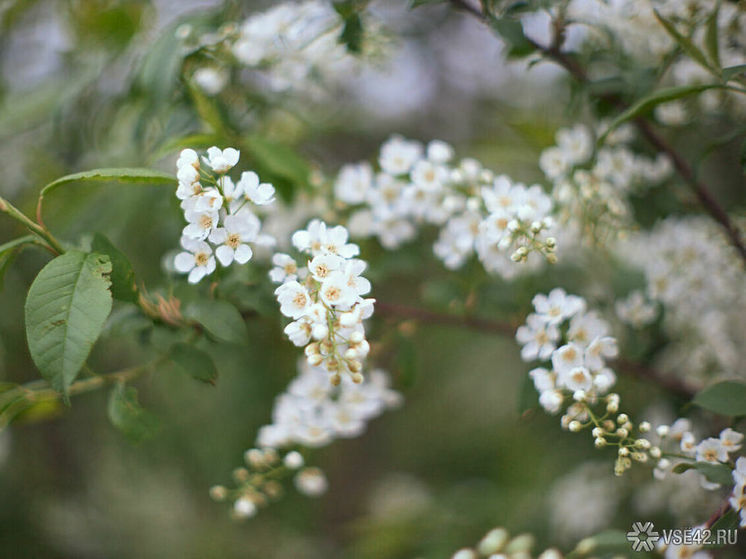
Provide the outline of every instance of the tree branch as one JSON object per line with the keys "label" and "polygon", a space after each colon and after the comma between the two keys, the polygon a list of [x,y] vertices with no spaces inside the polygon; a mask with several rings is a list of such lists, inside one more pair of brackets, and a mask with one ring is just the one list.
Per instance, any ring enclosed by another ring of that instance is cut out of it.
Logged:
{"label": "tree branch", "polygon": [[[677,173],[689,187],[705,211],[715,221],[720,225],[729,241],[737,251],[742,260],[746,264],[746,245],[743,240],[741,231],[733,222],[729,216],[704,183],[698,179],[693,169],[686,159],[680,154],[659,134],[654,130],[650,123],[639,118],[632,122],[647,141],[660,152],[665,153],[670,159]],[[590,81],[586,71],[574,58],[561,51],[560,45],[554,44],[548,47],[539,44],[529,38],[526,38],[533,47],[547,58],[552,60],[565,69],[579,83],[586,84]],[[484,23],[489,24],[491,17],[479,8],[472,5],[466,0],[450,0],[451,4],[456,8],[474,16]],[[623,101],[619,96],[611,94],[599,94],[598,98],[616,105],[621,110],[628,108],[628,104]]]}
{"label": "tree branch", "polygon": [[[446,314],[410,306],[378,301],[375,303],[376,313],[381,316],[413,320],[428,324],[467,328],[487,333],[492,333],[513,338],[519,324],[505,321],[497,321],[477,317]],[[617,370],[646,381],[654,383],[683,399],[691,400],[697,392],[696,388],[670,375],[661,372],[644,364],[620,358],[611,363]]]}

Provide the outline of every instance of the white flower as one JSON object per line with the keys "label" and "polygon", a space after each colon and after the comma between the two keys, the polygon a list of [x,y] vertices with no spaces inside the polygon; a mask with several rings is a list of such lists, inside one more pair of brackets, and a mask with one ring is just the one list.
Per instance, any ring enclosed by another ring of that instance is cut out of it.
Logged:
{"label": "white flower", "polygon": [[405,174],[409,172],[416,161],[421,158],[422,152],[422,147],[419,142],[406,140],[398,136],[394,136],[382,145],[379,158],[379,163],[383,171],[395,176]]}
{"label": "white flower", "polygon": [[432,162],[438,164],[444,164],[449,162],[453,158],[454,152],[453,147],[444,141],[437,140],[433,140],[428,143],[426,153],[428,159]]}
{"label": "white flower", "polygon": [[557,390],[548,390],[541,393],[539,397],[539,404],[548,412],[554,414],[560,410],[564,398],[561,392]]}
{"label": "white flower", "polygon": [[319,291],[321,300],[327,305],[344,310],[348,309],[356,302],[356,294],[348,285],[348,279],[341,271],[331,272],[324,280]]}
{"label": "white flower", "polygon": [[448,177],[448,173],[445,167],[435,164],[428,160],[423,159],[415,163],[410,175],[414,184],[422,188],[425,192],[437,190],[441,188]]}
{"label": "white flower", "polygon": [[237,518],[249,518],[255,515],[257,511],[257,507],[253,501],[246,497],[241,497],[235,501],[234,506],[234,512]]}
{"label": "white flower", "polygon": [[719,437],[722,447],[729,453],[739,450],[744,437],[744,435],[730,428],[726,428],[720,433]]}
{"label": "white flower", "polygon": [[585,363],[591,370],[595,371],[599,370],[604,366],[605,358],[615,358],[618,354],[618,349],[616,339],[612,337],[604,336],[594,338],[585,351]]}
{"label": "white flower", "polygon": [[543,360],[548,359],[556,348],[556,343],[560,336],[557,326],[552,324],[548,324],[539,316],[535,314],[529,314],[526,319],[526,325],[518,328],[516,334],[516,339],[519,343],[524,344],[521,352],[521,356],[524,361],[531,361],[536,359]]}
{"label": "white flower", "polygon": [[215,229],[210,233],[209,240],[218,246],[215,252],[216,256],[223,266],[229,266],[234,260],[240,264],[244,264],[251,259],[253,252],[248,243],[256,241],[260,226],[259,218],[248,212],[242,212],[238,214],[227,216],[224,221],[224,227]]}
{"label": "white flower", "polygon": [[275,189],[270,183],[261,183],[257,174],[252,171],[242,173],[238,185],[246,199],[257,205],[266,205],[275,201]]}
{"label": "white flower", "polygon": [[282,283],[288,280],[294,280],[298,278],[298,269],[296,261],[292,257],[287,254],[281,253],[275,253],[272,258],[272,263],[275,267],[269,271],[269,275],[271,280],[276,283]]}
{"label": "white flower", "polygon": [[294,470],[299,468],[303,466],[304,462],[303,456],[299,452],[295,451],[291,451],[283,457],[283,462],[286,467]]}
{"label": "white flower", "polygon": [[691,456],[696,452],[697,441],[693,433],[689,432],[684,432],[681,436],[680,448],[684,454]]}
{"label": "white flower", "polygon": [[594,311],[578,314],[572,317],[567,335],[568,339],[584,347],[591,343],[595,338],[606,336],[609,330],[608,323],[604,320]]}
{"label": "white flower", "polygon": [[556,180],[564,176],[569,172],[571,165],[564,151],[557,147],[551,147],[544,150],[540,156],[539,165],[541,169],[550,180]]}
{"label": "white flower", "polygon": [[593,140],[588,129],[582,125],[577,125],[572,128],[565,128],[558,131],[556,137],[557,145],[569,162],[573,164],[583,163],[589,159],[592,154],[593,148]]}
{"label": "white flower", "polygon": [[718,439],[710,437],[710,438],[705,439],[696,446],[696,460],[699,462],[713,462],[711,463],[726,462],[728,459],[728,453],[721,443],[722,442]]}
{"label": "white flower", "polygon": [[559,373],[558,378],[558,383],[573,392],[580,390],[586,392],[590,391],[593,386],[593,378],[587,368],[582,366],[577,366],[567,370],[565,370]]}
{"label": "white flower", "polygon": [[187,210],[185,213],[185,218],[189,224],[183,230],[183,235],[190,238],[198,240],[202,240],[206,239],[212,230],[219,225],[219,216],[217,211],[205,211]]}
{"label": "white flower", "polygon": [[554,375],[545,368],[535,368],[529,372],[529,375],[533,381],[535,387],[538,392],[543,393],[543,392],[555,389]]}
{"label": "white flower", "polygon": [[182,237],[181,244],[185,251],[176,255],[174,262],[175,269],[180,272],[189,274],[188,279],[189,283],[197,283],[205,276],[210,274],[215,270],[216,266],[215,260],[211,248],[206,242],[193,239],[186,237]]}
{"label": "white flower", "polygon": [[347,288],[358,297],[368,294],[372,288],[369,280],[361,276],[367,266],[365,261],[358,259],[351,259],[344,263],[342,270]]}
{"label": "white flower", "polygon": [[308,264],[309,273],[318,281],[323,281],[331,273],[340,269],[344,260],[336,254],[326,253],[326,254],[317,254]]}
{"label": "white flower", "polygon": [[281,285],[274,291],[281,306],[280,310],[282,314],[296,320],[305,314],[311,302],[307,289],[296,281],[290,281]]}
{"label": "white flower", "polygon": [[583,299],[577,296],[569,295],[561,288],[554,288],[548,295],[538,294],[533,298],[532,302],[537,314],[541,316],[550,324],[557,324],[570,317],[585,310],[585,303]]}
{"label": "white flower", "polygon": [[214,146],[207,149],[207,157],[202,158],[209,167],[218,174],[222,174],[228,171],[238,163],[240,152],[234,148],[227,148],[222,150]]}
{"label": "white flower", "polygon": [[362,163],[345,165],[341,168],[334,187],[335,197],[344,202],[350,204],[359,204],[364,202],[371,187],[373,182],[373,172],[370,164],[364,162]]}
{"label": "white flower", "polygon": [[552,355],[551,359],[554,370],[560,375],[578,367],[584,366],[584,353],[581,347],[573,343],[569,343],[556,350]]}

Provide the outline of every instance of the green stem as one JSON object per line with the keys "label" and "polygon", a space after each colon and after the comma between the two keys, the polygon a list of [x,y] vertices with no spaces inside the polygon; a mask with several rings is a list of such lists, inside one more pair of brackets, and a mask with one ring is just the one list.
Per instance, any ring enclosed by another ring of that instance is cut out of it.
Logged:
{"label": "green stem", "polygon": [[46,228],[33,221],[4,198],[0,197],[0,211],[15,219],[25,226],[30,231],[44,241],[52,251],[57,254],[61,254],[65,252],[64,248]]}

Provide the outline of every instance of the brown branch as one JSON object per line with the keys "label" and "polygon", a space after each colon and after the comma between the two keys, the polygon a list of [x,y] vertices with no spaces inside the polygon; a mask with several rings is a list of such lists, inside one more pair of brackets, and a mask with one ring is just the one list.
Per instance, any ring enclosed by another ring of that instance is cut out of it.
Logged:
{"label": "brown branch", "polygon": [[[467,328],[487,333],[493,333],[513,338],[519,324],[506,321],[498,321],[465,315],[446,314],[415,307],[385,302],[377,301],[375,305],[377,314],[381,316],[413,320],[428,324]],[[618,359],[612,364],[617,370],[646,381],[654,383],[681,398],[691,400],[696,393],[697,389],[671,375],[663,373],[644,364],[624,359]]]}
{"label": "brown branch", "polygon": [[[722,228],[729,241],[737,251],[742,260],[746,263],[746,245],[743,240],[741,231],[733,222],[729,216],[704,183],[698,179],[693,169],[686,159],[680,154],[645,120],[638,118],[632,122],[647,141],[660,152],[665,153],[671,161],[677,173],[689,187],[703,208]],[[574,58],[561,51],[561,45],[556,41],[549,47],[541,45],[530,39],[526,38],[531,45],[545,56],[564,68],[574,79],[580,83],[586,84],[590,81],[586,71]],[[456,8],[469,13],[488,25],[490,21],[490,15],[472,5],[466,0],[451,0],[451,4]],[[628,108],[628,104],[623,101],[618,95],[600,94],[598,98],[616,105],[621,110]]]}

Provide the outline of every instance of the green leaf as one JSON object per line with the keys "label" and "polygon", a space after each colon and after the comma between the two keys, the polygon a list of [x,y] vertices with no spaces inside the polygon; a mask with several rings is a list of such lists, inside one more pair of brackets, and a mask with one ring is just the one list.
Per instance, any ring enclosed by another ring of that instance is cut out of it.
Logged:
{"label": "green leaf", "polygon": [[445,0],[412,0],[410,4],[410,8],[413,9],[420,6],[432,4],[444,3],[447,1]]}
{"label": "green leaf", "polygon": [[712,533],[716,534],[720,531],[724,531],[737,530],[739,527],[739,513],[731,508],[712,525],[711,528]]}
{"label": "green leaf", "polygon": [[170,357],[180,370],[197,380],[214,385],[216,384],[218,373],[213,361],[207,353],[189,344],[183,343],[176,343],[171,348],[170,353]]}
{"label": "green leaf", "polygon": [[723,88],[723,84],[704,84],[700,85],[679,86],[658,90],[636,102],[613,120],[603,135],[599,139],[597,144],[602,145],[609,133],[625,122],[633,119],[651,110],[655,107],[660,104],[678,99],[710,89],[719,88]]}
{"label": "green leaf", "polygon": [[88,254],[78,251],[69,251],[48,263],[40,272],[30,287],[25,306],[26,333],[31,356],[42,375],[53,387],[67,395],[67,390],[80,371],[101,331],[112,307],[111,284],[110,277],[112,266],[108,256],[94,253]]}
{"label": "green leaf", "polygon": [[519,20],[506,18],[493,18],[490,23],[493,29],[508,43],[510,47],[507,53],[509,57],[519,57],[526,56],[534,52],[536,48],[532,41],[529,40],[524,33],[522,24]]}
{"label": "green leaf", "polygon": [[42,198],[58,188],[67,184],[78,182],[94,181],[103,182],[115,182],[145,184],[165,184],[174,185],[177,180],[175,176],[159,171],[143,168],[104,168],[76,173],[64,176],[46,185],[41,191],[40,198]]}
{"label": "green leaf", "polygon": [[110,258],[112,265],[111,284],[111,291],[114,298],[123,301],[136,303],[138,297],[138,293],[135,281],[135,275],[131,265],[125,254],[120,251],[102,234],[96,233],[93,238],[91,246],[92,250],[97,253],[106,255]]}
{"label": "green leaf", "polygon": [[666,31],[678,44],[685,53],[705,68],[711,71],[713,70],[710,64],[704,54],[690,39],[679,32],[676,28],[674,24],[662,17],[660,13],[656,10],[654,10],[655,17],[659,21]]}
{"label": "green leaf", "polygon": [[334,8],[343,20],[344,26],[339,38],[341,43],[346,45],[348,51],[354,53],[361,53],[363,34],[363,27],[360,15],[360,10],[363,6],[356,0],[345,0],[333,4]]}
{"label": "green leaf", "polygon": [[260,175],[266,175],[286,181],[290,184],[275,184],[279,193],[286,201],[292,199],[294,191],[298,188],[306,188],[309,184],[311,169],[307,162],[293,149],[284,144],[264,139],[258,136],[249,136],[244,144],[258,167]]}
{"label": "green leaf", "polygon": [[720,67],[720,60],[718,34],[719,33],[718,24],[718,20],[720,5],[718,1],[714,10],[707,19],[706,23],[705,44],[708,54],[712,63],[715,67]]}
{"label": "green leaf", "polygon": [[219,341],[237,344],[246,344],[248,337],[248,332],[244,321],[236,307],[227,301],[221,300],[201,300],[190,304],[183,311],[184,317],[195,321],[205,328],[208,334]]}
{"label": "green leaf", "polygon": [[746,73],[746,64],[740,64],[724,68],[721,73],[721,77],[725,82],[729,81],[738,75]]}
{"label": "green leaf", "polygon": [[731,468],[727,465],[707,462],[684,462],[676,465],[672,470],[673,473],[680,474],[690,470],[695,469],[711,482],[723,485],[728,485],[733,483],[732,472]]}
{"label": "green leaf", "polygon": [[697,394],[692,401],[692,403],[715,413],[728,416],[746,416],[746,384],[734,381],[725,381],[710,386],[704,389]]}
{"label": "green leaf", "polygon": [[127,387],[122,383],[117,383],[111,392],[107,408],[109,418],[113,425],[123,433],[131,441],[137,443],[153,436],[157,430],[159,422],[156,417],[142,407],[138,402],[137,391],[134,387]]}

